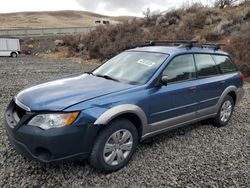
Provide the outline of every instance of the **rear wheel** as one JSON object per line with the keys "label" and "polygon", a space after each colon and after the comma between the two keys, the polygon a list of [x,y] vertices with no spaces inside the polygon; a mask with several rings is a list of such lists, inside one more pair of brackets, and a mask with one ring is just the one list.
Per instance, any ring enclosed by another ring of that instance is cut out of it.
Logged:
{"label": "rear wheel", "polygon": [[220,107],[219,111],[217,115],[213,120],[212,118],[212,124],[218,127],[222,127],[227,125],[232,115],[234,107],[234,102],[231,96],[227,95],[223,101]]}
{"label": "rear wheel", "polygon": [[110,173],[111,172],[116,171],[122,168],[128,163],[132,156],[135,151],[136,147],[138,143],[138,133],[136,128],[133,123],[128,120],[124,119],[119,119],[112,122],[104,129],[101,132],[97,138],[93,147],[91,155],[89,159],[90,164],[97,169],[102,171],[106,173]]}
{"label": "rear wheel", "polygon": [[16,58],[18,56],[16,52],[12,52],[11,55],[11,57]]}

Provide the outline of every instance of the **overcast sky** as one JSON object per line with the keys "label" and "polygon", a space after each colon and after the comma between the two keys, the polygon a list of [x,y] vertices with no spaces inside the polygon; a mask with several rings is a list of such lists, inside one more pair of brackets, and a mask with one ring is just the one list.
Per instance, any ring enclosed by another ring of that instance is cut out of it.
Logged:
{"label": "overcast sky", "polygon": [[101,14],[112,15],[110,16],[128,15],[141,16],[143,11],[149,8],[152,10],[159,10],[164,11],[169,9],[178,7],[196,2],[200,2],[204,4],[204,5],[209,4],[212,0],[105,0],[107,1],[99,0],[1,0],[0,9],[0,13],[18,12],[31,11],[43,11],[66,10],[84,10],[96,12]]}

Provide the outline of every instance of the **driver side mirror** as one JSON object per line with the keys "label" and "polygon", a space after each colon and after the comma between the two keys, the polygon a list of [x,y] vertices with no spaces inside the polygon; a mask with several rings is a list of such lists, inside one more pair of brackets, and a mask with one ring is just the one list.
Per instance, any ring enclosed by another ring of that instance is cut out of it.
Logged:
{"label": "driver side mirror", "polygon": [[166,86],[168,83],[168,76],[162,76],[160,82],[162,85]]}
{"label": "driver side mirror", "polygon": [[166,86],[168,83],[168,76],[164,75],[166,76],[162,76],[156,84],[155,87],[157,87]]}

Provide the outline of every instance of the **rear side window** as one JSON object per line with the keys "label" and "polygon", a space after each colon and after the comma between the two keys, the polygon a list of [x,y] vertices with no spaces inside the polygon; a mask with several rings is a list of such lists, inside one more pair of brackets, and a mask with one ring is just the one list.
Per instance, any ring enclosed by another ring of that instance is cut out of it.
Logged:
{"label": "rear side window", "polygon": [[237,71],[236,67],[230,59],[229,57],[225,56],[217,55],[213,55],[213,57],[216,63],[219,67],[222,73],[228,73]]}
{"label": "rear side window", "polygon": [[168,76],[168,82],[170,83],[182,81],[189,80],[196,78],[196,73],[194,60],[193,55],[189,54],[185,55],[178,56],[172,60],[163,73],[164,76]]}
{"label": "rear side window", "polygon": [[199,77],[204,77],[211,76],[215,75],[220,74],[216,64],[215,63],[211,55],[207,54],[195,54],[195,58],[197,69],[198,78]]}

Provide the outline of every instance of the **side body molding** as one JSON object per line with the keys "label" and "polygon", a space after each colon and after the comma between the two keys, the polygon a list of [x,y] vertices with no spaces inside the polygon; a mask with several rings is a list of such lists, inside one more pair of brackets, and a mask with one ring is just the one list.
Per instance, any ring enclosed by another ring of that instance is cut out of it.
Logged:
{"label": "side body molding", "polygon": [[[108,124],[111,120],[118,116],[123,114],[130,113],[137,115],[140,119],[142,124],[142,129],[144,129],[146,127],[147,123],[147,117],[143,110],[139,107],[135,105],[131,104],[122,104],[124,105],[119,105],[112,108],[103,113],[95,122],[94,124],[99,125],[104,125]],[[142,130],[142,134],[144,134],[144,130]]]}
{"label": "side body molding", "polygon": [[[190,114],[186,114],[169,119],[167,119],[161,122],[158,122],[151,124],[148,125],[147,117],[143,110],[139,107],[137,105],[129,104],[125,104],[113,107],[105,112],[96,120],[94,124],[99,125],[104,125],[108,124],[111,120],[118,116],[123,114],[130,113],[137,115],[140,119],[142,124],[142,140],[146,138],[169,130],[183,125],[193,123],[207,118],[214,117],[217,113],[224,99],[228,93],[232,92],[232,91],[236,93],[237,102],[236,103],[237,105],[238,100],[240,100],[244,94],[244,89],[242,88],[238,88],[235,86],[231,85],[224,90],[215,106],[209,107]],[[179,120],[184,120],[182,121]]]}

